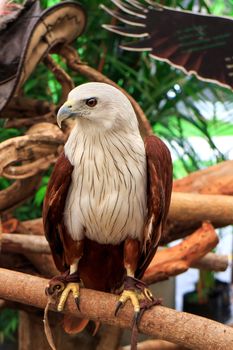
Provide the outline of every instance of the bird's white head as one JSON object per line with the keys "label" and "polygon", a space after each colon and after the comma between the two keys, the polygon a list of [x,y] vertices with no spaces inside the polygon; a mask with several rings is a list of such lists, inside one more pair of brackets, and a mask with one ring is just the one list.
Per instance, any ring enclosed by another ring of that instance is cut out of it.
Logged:
{"label": "bird's white head", "polygon": [[83,84],[73,89],[69,94],[67,100],[59,110],[57,116],[57,122],[60,127],[63,120],[72,117],[85,127],[91,128],[96,130],[99,129],[103,131],[112,129],[117,130],[121,129],[132,130],[138,129],[138,122],[133,108],[128,98],[118,89],[108,84],[96,82],[91,82],[89,83]]}

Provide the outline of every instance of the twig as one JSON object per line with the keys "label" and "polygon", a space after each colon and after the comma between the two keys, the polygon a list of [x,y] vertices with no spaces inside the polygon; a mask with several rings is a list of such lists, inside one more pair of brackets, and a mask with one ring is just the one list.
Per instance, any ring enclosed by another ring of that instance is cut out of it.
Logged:
{"label": "twig", "polygon": [[48,68],[48,69],[52,71],[52,72],[55,76],[58,82],[61,84],[62,88],[62,95],[60,99],[59,104],[60,104],[64,103],[67,98],[68,93],[74,88],[74,84],[72,79],[71,78],[66,72],[66,71],[62,69],[62,67],[55,62],[50,55],[47,55],[44,59],[43,61],[44,63]]}
{"label": "twig", "polygon": [[173,247],[167,248],[163,250],[158,251],[147,269],[144,274],[143,279],[146,283],[151,284],[157,281],[166,279],[170,277],[178,274],[187,271],[191,264],[198,260],[205,255],[210,251],[217,245],[218,241],[218,237],[212,225],[208,223],[203,223],[202,227],[195,232],[180,243]]}
{"label": "twig", "polygon": [[10,211],[21,204],[22,203],[29,198],[34,195],[36,189],[39,187],[42,176],[40,173],[36,175],[35,176],[20,180],[17,180],[11,185],[7,188],[1,191],[0,192],[0,211],[1,213]]}
{"label": "twig", "polygon": [[119,89],[128,97],[132,104],[139,121],[139,125],[142,135],[144,136],[152,134],[152,130],[150,124],[145,115],[143,111],[139,105],[132,96],[129,95],[124,89],[120,87],[114,82],[101,73],[97,70],[91,67],[84,63],[81,63],[76,50],[69,46],[66,46],[61,49],[60,53],[66,60],[69,67],[73,70],[87,77],[90,81],[104,82],[113,85]]}
{"label": "twig", "polygon": [[[161,306],[156,306],[145,313],[142,318],[140,323],[139,330],[143,333],[184,346],[194,350],[231,349],[233,346],[233,329],[223,324],[197,316],[186,313],[180,312]],[[114,317],[114,310],[118,297],[110,294],[84,289],[82,289],[80,297],[81,301],[80,305],[82,313],[79,312],[72,296],[69,297],[64,311],[72,315],[83,317],[90,319],[99,320],[104,323],[119,326],[125,328],[129,328],[132,322],[133,316],[132,306],[128,303],[125,306],[119,313],[118,317]],[[23,274],[18,272],[0,269],[0,298],[18,302],[44,309],[46,305],[47,301],[44,290],[49,281],[38,277]],[[51,309],[55,310],[55,306],[51,306]]]}

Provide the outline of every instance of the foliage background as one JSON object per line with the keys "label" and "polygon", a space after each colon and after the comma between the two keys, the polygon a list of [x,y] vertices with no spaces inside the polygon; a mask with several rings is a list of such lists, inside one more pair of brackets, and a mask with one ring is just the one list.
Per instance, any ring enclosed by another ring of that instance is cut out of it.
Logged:
{"label": "foliage background", "polygon": [[[194,170],[220,161],[228,157],[217,148],[213,139],[214,136],[228,136],[233,135],[233,104],[232,91],[213,84],[200,81],[193,76],[188,76],[164,62],[156,61],[150,58],[147,53],[132,53],[120,50],[118,46],[121,38],[102,29],[101,24],[110,22],[111,18],[99,8],[99,0],[80,0],[79,2],[86,8],[88,16],[88,23],[85,33],[76,41],[75,46],[82,60],[97,68],[128,91],[140,104],[151,123],[155,133],[166,140],[177,156],[174,162],[174,177],[181,177]],[[43,64],[40,64],[24,86],[24,93],[28,96],[39,99],[47,100],[54,103],[58,102],[61,92],[61,87],[52,74]],[[233,0],[224,1],[220,0],[166,0],[157,2],[169,6],[196,12],[200,11],[217,15],[233,16]],[[51,169],[48,170],[44,176],[40,187],[35,196],[22,206],[16,209],[14,214],[21,220],[31,219],[41,216],[41,208]],[[210,159],[204,162],[191,144],[189,137],[198,136],[207,141],[212,151]],[[0,332],[6,336],[10,337],[17,326],[16,318],[10,313],[0,313]],[[0,123],[0,142],[8,138],[24,134],[25,129],[5,129],[3,119]],[[85,78],[69,72],[72,76],[76,85],[85,82]],[[40,0],[44,9],[58,2],[57,0]],[[9,184],[6,179],[0,178],[0,189],[6,188]],[[53,55],[57,62],[67,69],[58,55]],[[102,0],[105,5],[111,5],[109,0]]]}

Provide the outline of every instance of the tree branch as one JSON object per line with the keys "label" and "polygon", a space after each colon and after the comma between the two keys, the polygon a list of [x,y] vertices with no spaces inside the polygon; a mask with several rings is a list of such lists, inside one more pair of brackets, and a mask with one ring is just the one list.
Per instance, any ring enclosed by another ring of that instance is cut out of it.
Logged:
{"label": "tree branch", "polygon": [[196,171],[181,179],[175,180],[173,184],[173,191],[180,192],[192,192],[204,194],[212,194],[233,195],[232,183],[233,181],[233,160],[228,160],[201,170]]}
{"label": "tree branch", "polygon": [[208,223],[203,223],[202,227],[195,232],[180,243],[173,247],[171,247],[158,251],[155,255],[152,261],[147,269],[144,274],[143,279],[147,284],[151,284],[158,281],[163,280],[181,273],[187,271],[190,266],[204,256],[216,246],[218,242],[218,237],[212,225]]}
{"label": "tree branch", "polygon": [[214,227],[222,227],[233,224],[233,196],[191,193],[175,192],[173,190],[172,195],[171,203],[169,211],[168,220],[163,237],[162,236],[161,244],[166,244],[176,239],[184,237],[191,233],[199,227],[203,221],[210,221]]}
{"label": "tree branch", "polygon": [[[185,347],[181,347],[181,346],[167,341],[155,339],[150,339],[152,340],[148,340],[138,343],[137,346],[137,350],[187,350],[189,349]],[[118,350],[130,350],[130,345],[126,345],[128,346],[119,347]]]}
{"label": "tree branch", "polygon": [[51,252],[47,241],[44,236],[28,235],[13,233],[4,233],[0,234],[0,248],[2,252],[28,253],[47,254],[51,254]]}
{"label": "tree branch", "polygon": [[226,255],[219,255],[212,253],[208,253],[208,254],[199,260],[195,262],[194,262],[189,266],[191,267],[204,270],[212,271],[216,272],[225,271],[229,265],[228,256]]}
{"label": "tree branch", "polygon": [[[140,323],[139,330],[143,333],[187,347],[191,349],[199,350],[206,349],[228,349],[232,348],[233,340],[233,329],[227,326],[214,321],[186,313],[182,313],[162,306],[156,306],[145,313],[142,318]],[[81,302],[80,306],[82,313],[79,312],[72,296],[69,297],[64,311],[69,314],[95,320],[101,320],[101,322],[118,326],[125,328],[129,328],[132,322],[133,316],[132,307],[128,302],[120,312],[118,316],[114,318],[114,310],[118,297],[110,294],[84,289],[82,287],[80,296]],[[48,300],[44,292],[48,280],[37,277],[24,274],[18,272],[0,269],[0,298],[18,302],[44,309]],[[55,310],[55,306],[51,306],[51,309]]]}
{"label": "tree branch", "polygon": [[69,92],[74,88],[74,84],[72,79],[71,78],[61,66],[56,63],[53,59],[51,55],[46,55],[43,61],[47,68],[52,71],[52,72],[55,76],[56,80],[61,84],[62,88],[62,95],[59,102],[59,105],[63,104],[67,98]]}

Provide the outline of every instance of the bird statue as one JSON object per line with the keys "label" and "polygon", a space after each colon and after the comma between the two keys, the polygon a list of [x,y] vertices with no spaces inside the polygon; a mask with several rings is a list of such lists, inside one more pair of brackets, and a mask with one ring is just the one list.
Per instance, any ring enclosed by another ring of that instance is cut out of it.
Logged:
{"label": "bird statue", "polygon": [[68,99],[58,111],[57,122],[60,127],[63,121],[72,117],[76,122],[64,147],[64,151],[57,160],[48,185],[43,207],[43,218],[45,234],[50,246],[55,264],[61,275],[53,278],[47,288],[47,294],[51,295],[57,290],[60,294],[57,310],[62,311],[69,293],[73,293],[78,309],[80,305],[80,285],[92,289],[120,294],[116,308],[115,315],[127,300],[131,300],[134,310],[134,321],[138,322],[141,308],[154,302],[153,296],[145,284],[140,280],[155,253],[162,235],[169,208],[172,185],[172,163],[170,153],[164,142],[154,135],[146,137],[144,142],[139,132],[137,117],[130,102],[123,92],[107,83],[91,82],[76,87],[68,94]]}
{"label": "bird statue", "polygon": [[233,22],[232,18],[223,17],[169,8],[151,0],[137,1],[139,0],[111,0],[116,9],[114,10],[109,8],[104,5],[100,5],[102,9],[119,21],[125,26],[113,25],[102,25],[105,29],[123,36],[133,38],[132,42],[124,43],[119,46],[123,49],[130,51],[142,51],[149,52],[150,57],[166,62],[175,67],[181,69],[186,73],[195,75],[199,79],[212,82],[225,87],[233,89],[233,51],[232,47],[233,33]]}

